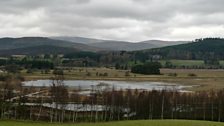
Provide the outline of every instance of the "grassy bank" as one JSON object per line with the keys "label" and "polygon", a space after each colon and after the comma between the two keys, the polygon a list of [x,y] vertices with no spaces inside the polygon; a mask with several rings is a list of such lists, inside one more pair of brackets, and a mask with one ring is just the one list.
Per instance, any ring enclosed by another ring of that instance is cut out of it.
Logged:
{"label": "grassy bank", "polygon": [[71,124],[73,123],[67,124],[68,123],[63,124],[53,123],[54,124],[48,123],[34,122],[16,121],[0,121],[0,126],[75,126],[73,125],[78,126],[224,126],[224,123],[215,122],[201,121],[182,120],[159,120],[147,121],[143,120],[145,121],[124,121],[116,122],[98,123],[87,123]]}

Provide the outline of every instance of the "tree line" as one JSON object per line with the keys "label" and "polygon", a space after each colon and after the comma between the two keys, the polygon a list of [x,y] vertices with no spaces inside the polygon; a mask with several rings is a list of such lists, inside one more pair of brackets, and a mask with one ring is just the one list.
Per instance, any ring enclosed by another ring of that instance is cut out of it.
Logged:
{"label": "tree line", "polygon": [[[69,93],[68,88],[64,85],[62,76],[57,75],[57,78],[52,78],[52,86],[49,88],[45,88],[39,89],[39,92],[46,92],[45,95],[41,95],[37,97],[31,97],[29,94],[36,92],[30,87],[23,88],[19,80],[11,79],[7,79],[3,85],[0,92],[0,119],[13,119],[38,120],[53,122],[91,122],[106,121],[129,120],[156,119],[184,119],[199,120],[220,121],[224,121],[224,90],[214,91],[215,90],[196,92],[182,92],[175,90],[154,90],[150,91],[144,90],[133,90],[129,89],[125,90],[116,90],[114,86],[112,89],[103,89],[99,87],[93,87],[89,95],[81,95],[79,88]],[[73,109],[68,109],[68,104],[73,104]],[[20,83],[18,87],[12,85],[16,83]],[[15,88],[18,89],[17,94],[15,94]],[[49,104],[52,107],[43,105]]]}

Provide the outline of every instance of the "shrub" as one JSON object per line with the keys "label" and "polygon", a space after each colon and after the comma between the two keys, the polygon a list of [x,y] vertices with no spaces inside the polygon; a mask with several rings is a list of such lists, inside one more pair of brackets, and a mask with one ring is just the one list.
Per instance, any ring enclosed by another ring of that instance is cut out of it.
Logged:
{"label": "shrub", "polygon": [[87,72],[86,76],[91,76],[91,73],[89,72]]}
{"label": "shrub", "polygon": [[125,74],[126,77],[130,76],[130,72],[128,71],[126,71]]}
{"label": "shrub", "polygon": [[104,77],[108,76],[108,73],[104,73],[103,76],[106,76]]}
{"label": "shrub", "polygon": [[188,76],[191,77],[196,77],[197,75],[193,73],[189,73]]}
{"label": "shrub", "polygon": [[153,74],[158,74],[156,75],[160,74],[160,72],[161,64],[158,62],[151,62],[143,64],[139,65],[136,65],[132,67],[131,72],[134,73],[144,74],[148,75]]}
{"label": "shrub", "polygon": [[168,76],[176,77],[177,75],[177,73],[169,73]]}

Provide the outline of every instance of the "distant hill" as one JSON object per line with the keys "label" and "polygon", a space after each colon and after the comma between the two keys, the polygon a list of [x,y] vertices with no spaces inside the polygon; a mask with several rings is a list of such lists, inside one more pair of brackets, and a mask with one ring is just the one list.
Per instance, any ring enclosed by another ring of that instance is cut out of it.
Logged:
{"label": "distant hill", "polygon": [[96,47],[104,48],[112,50],[122,50],[131,51],[140,50],[156,48],[161,47],[173,45],[185,43],[187,43],[187,41],[168,41],[154,40],[150,40],[148,41],[138,42],[134,43],[121,41],[107,41],[99,43],[88,44],[88,45]]}
{"label": "distant hill", "polygon": [[91,38],[79,37],[75,37],[61,36],[56,36],[54,37],[50,37],[48,38],[59,40],[68,41],[78,43],[87,44],[98,43],[103,42],[106,40],[96,39]]}
{"label": "distant hill", "polygon": [[42,45],[40,46],[28,47],[12,49],[2,50],[0,50],[0,56],[7,56],[16,55],[14,54],[19,55],[32,55],[49,54],[67,54],[81,51],[73,48],[65,47],[61,47],[49,45]]}
{"label": "distant hill", "polygon": [[148,43],[133,43],[121,41],[107,41],[105,42],[98,43],[88,44],[89,45],[95,47],[106,48],[104,49],[115,50],[120,50],[131,51],[138,50],[149,49],[157,47],[156,45]]}
{"label": "distant hill", "polygon": [[189,41],[171,41],[157,40],[150,40],[146,41],[139,42],[141,43],[147,43],[155,45],[157,47],[162,47],[174,45],[182,44],[189,43]]}
{"label": "distant hill", "polygon": [[141,51],[143,52],[155,55],[160,55],[166,58],[179,59],[209,59],[207,58],[214,59],[212,58],[219,59],[224,59],[224,39],[216,38],[207,38],[203,39],[198,39],[193,42],[185,44],[170,46],[165,47]]}
{"label": "distant hill", "polygon": [[187,41],[169,41],[155,40],[151,40],[139,42],[132,43],[134,42],[121,41],[109,40],[94,39],[90,38],[76,37],[50,37],[53,39],[63,40],[72,42],[86,44],[93,47],[103,48],[109,50],[121,50],[130,51],[139,50],[155,48],[167,46],[179,44],[187,43]]}
{"label": "distant hill", "polygon": [[[92,47],[84,44],[71,42],[60,40],[56,40],[43,37],[24,37],[22,38],[1,38],[0,41],[0,51],[6,50],[8,50],[4,52],[6,52],[10,50],[14,51],[12,52],[17,52],[14,50],[20,50],[23,48],[27,50],[28,52],[29,48],[34,48],[34,46],[37,50],[38,46],[41,50],[40,46],[41,47],[46,49],[47,47],[49,51],[54,49],[58,50],[60,49],[69,48],[69,50],[74,49],[72,50],[89,51],[98,51],[103,49],[101,49],[96,47]],[[53,47],[55,48],[50,48]],[[29,50],[31,51],[33,50]],[[33,52],[29,52],[31,53]]]}
{"label": "distant hill", "polygon": [[29,55],[48,53],[72,53],[72,51],[88,51],[92,52],[103,51],[116,51],[123,50],[127,51],[142,50],[147,49],[156,48],[176,43],[177,42],[167,41],[153,40],[135,43],[134,43],[123,41],[104,40],[87,38],[77,37],[54,37],[50,38],[42,37],[23,37],[21,38],[0,38],[0,55],[4,55],[23,54]]}

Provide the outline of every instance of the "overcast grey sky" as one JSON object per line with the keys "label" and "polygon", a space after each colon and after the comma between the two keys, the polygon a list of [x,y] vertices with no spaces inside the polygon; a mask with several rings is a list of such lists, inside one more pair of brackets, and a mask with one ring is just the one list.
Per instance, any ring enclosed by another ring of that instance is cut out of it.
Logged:
{"label": "overcast grey sky", "polygon": [[151,39],[176,40],[191,40],[202,37],[224,37],[224,0],[0,0],[0,37],[43,36],[79,36],[96,38],[109,39],[133,41],[139,41]]}

